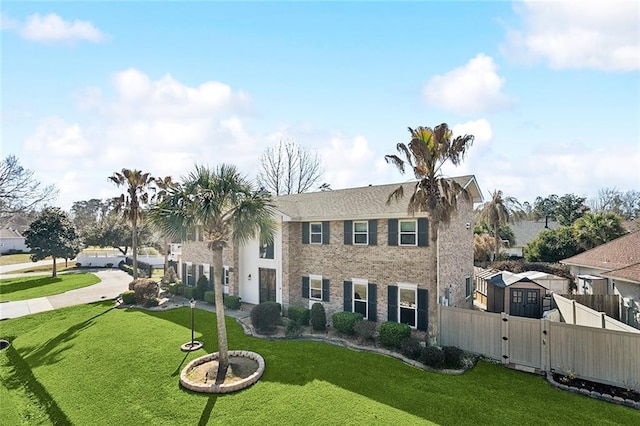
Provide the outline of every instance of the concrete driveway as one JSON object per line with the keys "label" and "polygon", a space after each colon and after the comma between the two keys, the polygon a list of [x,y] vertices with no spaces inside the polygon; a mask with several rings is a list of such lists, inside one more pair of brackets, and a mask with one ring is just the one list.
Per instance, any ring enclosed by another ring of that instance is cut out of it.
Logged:
{"label": "concrete driveway", "polygon": [[[128,290],[128,284],[132,280],[131,276],[121,270],[113,269],[107,269],[94,272],[102,281],[91,286],[73,290],[60,294],[21,301],[9,302],[0,303],[0,320],[8,319],[51,310],[59,308],[95,302],[103,300],[114,299],[123,292]],[[10,277],[7,275],[0,275],[0,279]]]}

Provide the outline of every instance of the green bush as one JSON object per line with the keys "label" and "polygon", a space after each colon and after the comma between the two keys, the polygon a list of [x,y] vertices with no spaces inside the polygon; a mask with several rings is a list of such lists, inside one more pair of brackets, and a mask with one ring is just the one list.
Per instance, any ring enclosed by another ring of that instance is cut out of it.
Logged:
{"label": "green bush", "polygon": [[207,303],[214,305],[215,303],[215,295],[214,291],[206,291],[204,294],[204,301]]}
{"label": "green bush", "polygon": [[128,305],[132,305],[136,303],[135,295],[135,291],[129,290],[122,293],[122,300],[123,304]]}
{"label": "green bush", "polygon": [[375,322],[369,321],[359,321],[354,326],[354,330],[356,334],[360,339],[361,342],[373,341],[375,338],[375,336],[377,325]]}
{"label": "green bush", "polygon": [[74,265],[78,268],[82,267],[82,264],[80,262],[76,262],[76,265]]}
{"label": "green bush", "polygon": [[306,326],[309,325],[310,315],[310,309],[302,307],[289,307],[287,313],[288,318],[297,322],[302,326]]}
{"label": "green bush", "polygon": [[229,309],[236,310],[240,309],[241,307],[241,297],[237,296],[227,295],[225,294],[223,297],[223,302],[225,307]]}
{"label": "green bush", "polygon": [[144,302],[143,306],[148,308],[151,307],[155,307],[159,305],[159,303],[157,299],[148,299]]}
{"label": "green bush", "polygon": [[195,287],[190,286],[186,286],[183,288],[184,296],[185,298],[190,299],[194,298]]}
{"label": "green bush", "polygon": [[170,293],[174,295],[179,295],[183,294],[183,290],[184,286],[182,284],[178,283],[172,283],[168,285],[169,293]]}
{"label": "green bush", "polygon": [[405,339],[411,336],[411,329],[409,325],[395,322],[388,321],[381,324],[379,328],[379,336],[380,342],[384,347],[399,349],[401,348],[401,342]]}
{"label": "green bush", "polygon": [[287,324],[286,335],[287,337],[292,338],[296,338],[301,336],[302,334],[302,326],[299,322],[295,320],[289,319]]}
{"label": "green bush", "polygon": [[195,289],[194,294],[195,299],[200,300],[204,300],[204,295],[207,290],[208,292],[209,282],[206,276],[202,275],[198,278]]}
{"label": "green bush", "polygon": [[280,321],[281,315],[281,308],[279,303],[273,302],[264,302],[252,308],[251,315],[251,322],[255,329],[262,332],[269,332],[273,331]]}
{"label": "green bush", "polygon": [[463,359],[464,351],[461,349],[454,346],[445,346],[442,348],[444,355],[444,367],[454,369],[458,369],[463,368]]}
{"label": "green bush", "polygon": [[435,346],[427,346],[421,349],[421,353],[419,359],[422,363],[430,367],[439,369],[443,367],[445,359],[445,355],[443,350],[439,347]]}
{"label": "green bush", "polygon": [[354,328],[355,324],[363,320],[364,316],[360,313],[348,312],[337,312],[332,315],[332,324],[335,329],[342,333],[349,335],[353,335],[355,332]]}
{"label": "green bush", "polygon": [[310,322],[313,330],[326,330],[326,313],[324,307],[322,303],[316,302],[312,306],[310,313]]}
{"label": "green bush", "polygon": [[419,358],[421,353],[422,347],[419,340],[415,338],[411,337],[402,340],[401,345],[401,353],[406,357],[415,360]]}

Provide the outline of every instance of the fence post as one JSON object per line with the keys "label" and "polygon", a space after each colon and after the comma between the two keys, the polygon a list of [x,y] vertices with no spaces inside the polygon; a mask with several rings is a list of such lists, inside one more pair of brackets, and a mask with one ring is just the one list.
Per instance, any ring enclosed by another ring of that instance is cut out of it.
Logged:
{"label": "fence post", "polygon": [[604,312],[600,312],[601,318],[601,327],[602,329],[606,329],[606,314]]}
{"label": "fence post", "polygon": [[576,313],[576,301],[574,300],[571,301],[572,305],[572,315],[573,319],[572,324],[575,325],[577,324]]}
{"label": "fence post", "polygon": [[510,356],[509,347],[509,315],[503,312],[501,314],[501,318],[502,352],[502,364],[509,364],[509,354]]}
{"label": "fence post", "polygon": [[541,335],[541,365],[540,369],[543,373],[549,371],[550,361],[550,349],[549,345],[550,341],[550,320],[545,318],[540,320],[541,330],[540,337]]}

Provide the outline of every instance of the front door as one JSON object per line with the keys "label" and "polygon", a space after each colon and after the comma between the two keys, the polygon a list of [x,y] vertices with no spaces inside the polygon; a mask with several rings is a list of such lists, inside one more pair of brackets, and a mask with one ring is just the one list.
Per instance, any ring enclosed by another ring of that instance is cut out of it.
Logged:
{"label": "front door", "polygon": [[259,303],[270,301],[276,302],[276,269],[259,268],[259,284],[260,290],[259,299]]}
{"label": "front door", "polygon": [[512,288],[510,291],[511,295],[510,306],[510,315],[533,318],[541,318],[541,308],[540,289],[520,289]]}

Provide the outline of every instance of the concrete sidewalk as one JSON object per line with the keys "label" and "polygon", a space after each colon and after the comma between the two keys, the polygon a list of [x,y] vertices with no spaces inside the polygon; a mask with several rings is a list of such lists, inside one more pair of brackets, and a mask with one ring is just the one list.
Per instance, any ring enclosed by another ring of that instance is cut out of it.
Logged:
{"label": "concrete sidewalk", "polygon": [[123,292],[128,290],[128,284],[132,280],[131,276],[121,270],[111,269],[107,269],[94,272],[102,281],[94,285],[51,296],[20,301],[0,303],[0,320],[4,320],[28,315],[60,308],[65,307],[95,302],[103,300],[114,299]]}
{"label": "concrete sidewalk", "polygon": [[[53,261],[50,259],[40,261],[16,264],[4,265],[0,265],[0,274],[7,274],[16,271],[25,270],[23,269],[32,268],[38,266],[52,265]],[[59,258],[57,264],[60,265],[60,260]],[[64,260],[62,258],[62,264],[64,264]],[[0,276],[0,278],[7,278]]]}

